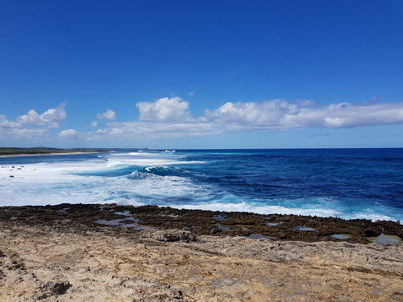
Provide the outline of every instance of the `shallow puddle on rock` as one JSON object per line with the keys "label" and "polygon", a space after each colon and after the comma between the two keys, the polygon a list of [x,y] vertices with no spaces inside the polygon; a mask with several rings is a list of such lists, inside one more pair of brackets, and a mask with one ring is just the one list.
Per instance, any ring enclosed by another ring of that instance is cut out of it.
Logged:
{"label": "shallow puddle on rock", "polygon": [[216,225],[218,229],[222,231],[227,231],[231,229],[228,227],[222,226],[218,224]]}
{"label": "shallow puddle on rock", "polygon": [[347,239],[348,239],[352,237],[352,235],[348,234],[334,234],[329,237],[331,237],[337,239],[342,239],[340,240]]}
{"label": "shallow puddle on rock", "polygon": [[56,211],[58,213],[67,213],[65,212],[71,208],[66,207],[68,208],[64,208]]}
{"label": "shallow puddle on rock", "polygon": [[122,212],[115,212],[116,215],[127,216],[127,217],[132,215],[131,214],[129,211],[124,211]]}
{"label": "shallow puddle on rock", "polygon": [[274,227],[272,226],[277,226],[283,223],[284,222],[266,222],[266,225],[269,226]]}
{"label": "shallow puddle on rock", "polygon": [[309,231],[320,232],[317,229],[305,226],[297,226],[299,227],[295,227],[294,230],[303,231]]}
{"label": "shallow puddle on rock", "polygon": [[390,244],[400,244],[402,243],[402,239],[398,236],[392,235],[386,235],[382,233],[377,237],[369,237],[368,240],[374,243],[387,245]]}
{"label": "shallow puddle on rock", "polygon": [[267,236],[260,234],[256,233],[255,234],[251,234],[247,237],[249,238],[252,239],[260,239],[275,240],[276,238],[271,236]]}
{"label": "shallow puddle on rock", "polygon": [[214,219],[220,221],[226,220],[228,218],[226,216],[222,215],[216,215],[212,217]]}
{"label": "shallow puddle on rock", "polygon": [[[117,226],[125,228],[132,228],[135,230],[139,230],[148,229],[145,227],[143,227],[138,224],[138,220],[136,220],[133,218],[127,218],[125,219],[105,220],[98,220],[94,221],[94,223],[104,225],[113,226]],[[131,223],[127,223],[128,221],[133,222]]]}

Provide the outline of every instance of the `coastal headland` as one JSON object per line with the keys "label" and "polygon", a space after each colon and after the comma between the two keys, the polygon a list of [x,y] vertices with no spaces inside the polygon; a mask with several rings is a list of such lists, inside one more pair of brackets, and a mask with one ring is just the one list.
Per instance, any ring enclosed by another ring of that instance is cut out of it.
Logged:
{"label": "coastal headland", "polygon": [[54,206],[0,207],[0,301],[7,301],[368,301],[403,301],[403,246],[399,239],[403,237],[403,227],[399,222],[383,221],[356,220],[275,214],[261,215],[251,213],[186,210],[152,206],[135,207],[112,204],[63,204]]}

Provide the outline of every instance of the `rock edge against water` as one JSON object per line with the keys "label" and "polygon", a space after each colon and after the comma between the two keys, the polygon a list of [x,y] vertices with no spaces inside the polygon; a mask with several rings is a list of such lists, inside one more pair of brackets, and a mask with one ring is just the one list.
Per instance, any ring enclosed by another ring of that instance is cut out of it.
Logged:
{"label": "rock edge against water", "polygon": [[[367,243],[371,241],[382,243],[382,239],[389,238],[391,243],[400,243],[403,236],[403,227],[400,222],[386,221],[372,221],[363,219],[345,220],[338,218],[329,218],[293,215],[270,214],[264,215],[241,212],[218,212],[199,210],[176,209],[167,207],[147,206],[125,206],[113,204],[62,204],[53,206],[38,206],[0,207],[0,221],[15,225],[21,224],[28,225],[46,225],[68,230],[75,229],[79,232],[85,230],[105,230],[123,233],[145,229],[178,229],[190,232],[196,236],[203,235],[226,236],[241,236],[253,238],[264,238],[274,240],[295,240],[308,242],[325,241],[346,241],[354,243]],[[167,241],[174,239],[167,237]]]}

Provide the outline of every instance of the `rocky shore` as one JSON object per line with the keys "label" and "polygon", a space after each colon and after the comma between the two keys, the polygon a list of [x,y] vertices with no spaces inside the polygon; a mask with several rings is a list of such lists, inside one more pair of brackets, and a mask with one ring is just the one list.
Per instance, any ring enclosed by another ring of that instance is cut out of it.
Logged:
{"label": "rocky shore", "polygon": [[151,206],[136,207],[112,205],[84,205],[63,204],[55,206],[0,207],[0,301],[285,301],[403,301],[403,246],[400,239],[403,235],[403,227],[398,222],[384,221],[355,220],[274,214],[264,215],[248,213],[183,210]]}

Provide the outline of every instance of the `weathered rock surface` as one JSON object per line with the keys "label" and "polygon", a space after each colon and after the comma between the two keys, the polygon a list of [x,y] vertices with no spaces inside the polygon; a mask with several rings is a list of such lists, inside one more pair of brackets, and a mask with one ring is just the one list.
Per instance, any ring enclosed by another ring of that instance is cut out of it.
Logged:
{"label": "weathered rock surface", "polygon": [[[243,236],[248,237],[256,234],[280,240],[292,240],[312,242],[321,241],[345,241],[359,243],[370,243],[369,238],[374,238],[382,234],[398,236],[403,240],[403,227],[399,222],[385,221],[372,221],[363,219],[347,220],[332,217],[328,218],[294,215],[285,215],[275,214],[261,215],[252,213],[236,212],[219,212],[196,210],[182,210],[165,207],[149,206],[136,207],[132,206],[120,206],[113,204],[102,205],[94,204],[63,204],[55,206],[0,207],[0,220],[6,223],[33,225],[51,225],[61,230],[74,228],[79,224],[76,231],[109,229],[118,232],[132,233],[131,231],[141,229],[175,229],[190,232],[196,236],[201,235],[228,236]],[[348,234],[347,239],[338,239],[331,236],[335,234]],[[106,223],[93,223],[97,221]]]}
{"label": "weathered rock surface", "polygon": [[[258,233],[252,226],[258,226],[264,235],[266,216],[240,213],[215,213],[198,211],[194,214],[166,208],[147,207],[138,209],[109,206],[83,206],[63,205],[59,207],[2,208],[0,212],[0,302],[35,301],[55,302],[90,301],[267,301],[403,301],[403,245],[382,245],[371,243],[363,236],[357,240],[365,239],[365,244],[329,239],[323,233],[327,228],[324,223],[315,222],[315,218],[302,217],[294,224],[285,216],[280,216],[282,224],[289,224],[282,232],[302,236],[305,241],[285,240],[250,239],[241,234],[235,234],[230,231],[211,232],[210,227],[216,225],[219,216],[219,224],[234,227],[236,221]],[[364,234],[367,229],[377,233],[379,225],[383,225],[383,231],[398,233],[400,226],[389,222],[369,223],[365,221],[361,225],[353,222],[348,233]],[[148,218],[147,229],[140,230],[111,225],[103,226],[91,222],[98,219],[110,220],[129,217],[137,219],[141,225]],[[298,232],[291,229],[297,226],[314,227],[318,232]],[[347,226],[348,222],[336,220],[334,226]],[[180,216],[188,216],[192,218],[181,220]],[[203,223],[196,222],[198,216]]]}

